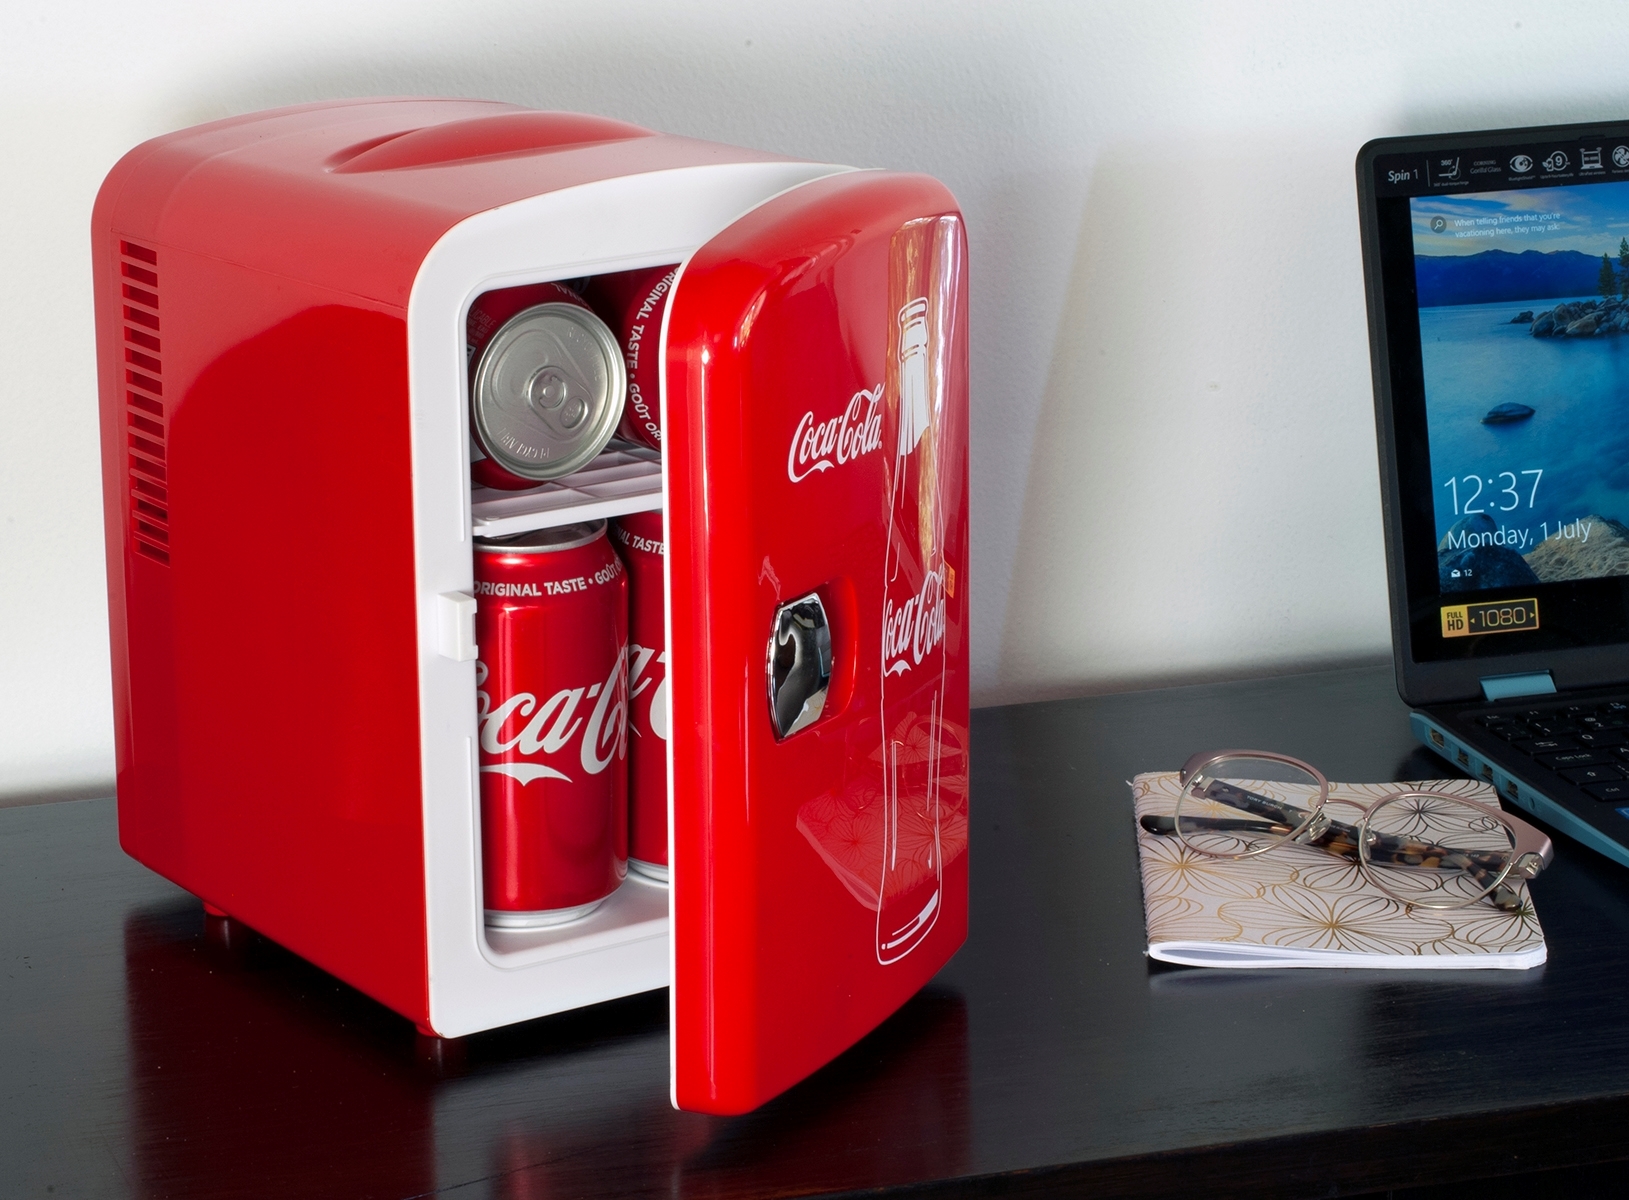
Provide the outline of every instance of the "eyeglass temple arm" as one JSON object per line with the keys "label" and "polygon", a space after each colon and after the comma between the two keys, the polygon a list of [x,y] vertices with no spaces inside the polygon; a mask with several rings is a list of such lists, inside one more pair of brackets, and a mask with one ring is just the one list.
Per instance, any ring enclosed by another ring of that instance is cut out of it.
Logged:
{"label": "eyeglass temple arm", "polygon": [[1216,801],[1268,819],[1272,822],[1294,828],[1304,824],[1311,815],[1307,810],[1257,794],[1220,780],[1210,780],[1202,792],[1193,791],[1190,779],[1189,794]]}
{"label": "eyeglass temple arm", "polygon": [[[1510,856],[1445,847],[1435,843],[1370,832],[1369,856],[1373,861],[1405,866],[1447,867],[1467,871],[1481,883],[1488,884],[1505,868]],[[1198,795],[1269,819],[1273,824],[1292,829],[1304,823],[1310,815],[1307,811],[1219,780],[1211,780]],[[1345,856],[1356,857],[1358,833],[1357,827],[1329,819],[1327,826],[1306,843]],[[1194,817],[1183,821],[1189,827],[1209,830],[1248,829],[1250,824],[1220,825],[1211,823],[1230,819]],[[1169,829],[1154,829],[1144,817],[1144,827],[1157,833],[1176,832],[1173,818]],[[1268,832],[1257,825],[1256,831]]]}
{"label": "eyeglass temple arm", "polygon": [[[1355,828],[1332,821],[1329,826],[1303,844],[1355,862],[1358,858]],[[1219,818],[1192,818],[1184,824],[1198,830],[1221,832],[1286,833],[1293,827],[1276,822]],[[1396,844],[1377,860],[1395,862],[1404,866],[1422,865],[1417,859],[1404,854],[1402,840],[1374,834],[1378,841],[1370,856],[1390,842]],[[1489,897],[1494,906],[1502,910],[1515,911],[1521,907],[1521,896],[1505,882],[1499,882]],[[1141,827],[1151,834],[1171,835],[1176,833],[1175,819],[1170,816],[1145,815],[1140,820]],[[1485,888],[1497,875],[1497,871],[1490,871],[1473,863],[1463,868],[1448,862],[1449,868],[1465,870]]]}

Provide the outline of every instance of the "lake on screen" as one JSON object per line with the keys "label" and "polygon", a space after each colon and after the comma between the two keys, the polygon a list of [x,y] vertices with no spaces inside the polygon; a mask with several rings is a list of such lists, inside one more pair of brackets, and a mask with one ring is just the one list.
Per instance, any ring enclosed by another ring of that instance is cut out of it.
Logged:
{"label": "lake on screen", "polygon": [[[1592,513],[1629,523],[1629,334],[1582,338],[1534,338],[1528,324],[1510,324],[1512,317],[1529,309],[1537,316],[1565,300],[1548,300],[1424,308],[1420,316],[1436,526],[1439,539],[1455,521],[1453,493],[1444,485],[1451,476],[1461,477],[1458,492],[1461,513],[1476,491],[1462,476],[1479,476],[1485,484],[1478,503],[1500,524],[1532,527],[1535,543],[1545,520],[1553,533],[1558,523]],[[1484,425],[1481,419],[1496,406],[1510,401],[1535,409],[1533,418],[1509,424]],[[1511,482],[1499,474],[1508,471],[1518,475],[1519,506],[1503,488]],[[1534,504],[1528,507],[1533,477],[1520,472],[1542,468]]]}

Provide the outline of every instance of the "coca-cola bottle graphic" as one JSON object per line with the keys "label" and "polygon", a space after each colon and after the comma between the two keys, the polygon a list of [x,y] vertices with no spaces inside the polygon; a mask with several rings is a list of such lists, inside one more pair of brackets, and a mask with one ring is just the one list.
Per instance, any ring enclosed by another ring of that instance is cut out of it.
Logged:
{"label": "coca-cola bottle graphic", "polygon": [[891,963],[910,953],[931,931],[940,913],[945,819],[940,785],[944,737],[946,595],[955,586],[944,558],[947,512],[943,466],[950,462],[948,390],[965,251],[960,218],[944,216],[910,221],[895,234],[890,249],[890,334],[885,395],[894,433],[884,435],[884,452],[891,454],[882,629],[881,719],[884,817],[883,860],[879,884],[876,947],[879,963]]}

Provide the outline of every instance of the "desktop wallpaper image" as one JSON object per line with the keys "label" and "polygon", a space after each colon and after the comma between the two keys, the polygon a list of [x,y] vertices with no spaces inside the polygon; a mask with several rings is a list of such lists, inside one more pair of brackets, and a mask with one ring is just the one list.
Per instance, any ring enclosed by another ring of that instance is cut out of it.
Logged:
{"label": "desktop wallpaper image", "polygon": [[1629,181],[1416,199],[1410,200],[1441,592],[1481,591],[1629,573]]}

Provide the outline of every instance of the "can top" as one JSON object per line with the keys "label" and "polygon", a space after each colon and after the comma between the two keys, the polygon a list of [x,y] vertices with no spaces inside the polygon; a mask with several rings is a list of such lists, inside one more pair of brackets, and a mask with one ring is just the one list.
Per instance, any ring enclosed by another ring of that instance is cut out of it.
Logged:
{"label": "can top", "polygon": [[472,413],[482,451],[509,472],[525,479],[548,480],[582,468],[605,447],[620,420],[626,389],[626,371],[621,351],[609,329],[593,312],[579,304],[555,301],[529,307],[506,322],[482,351],[472,389]]}
{"label": "can top", "polygon": [[473,538],[476,552],[492,554],[521,553],[543,553],[566,550],[588,544],[605,535],[607,524],[604,519],[523,532],[494,538]]}

